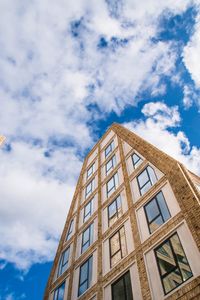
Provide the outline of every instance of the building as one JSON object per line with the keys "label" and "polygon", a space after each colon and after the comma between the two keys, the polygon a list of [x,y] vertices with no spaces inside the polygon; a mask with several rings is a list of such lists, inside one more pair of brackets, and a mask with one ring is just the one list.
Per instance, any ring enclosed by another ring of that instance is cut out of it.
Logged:
{"label": "building", "polygon": [[85,159],[58,248],[44,296],[44,300],[111,300],[154,299],[158,300],[167,299],[200,299],[200,178],[189,171],[180,163],[133,133],[117,124],[113,124],[111,127],[94,147]]}

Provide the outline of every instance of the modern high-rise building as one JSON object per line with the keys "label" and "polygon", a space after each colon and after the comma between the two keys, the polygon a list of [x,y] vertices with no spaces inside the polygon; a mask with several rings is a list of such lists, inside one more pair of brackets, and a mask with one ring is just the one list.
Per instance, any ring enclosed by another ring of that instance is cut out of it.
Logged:
{"label": "modern high-rise building", "polygon": [[157,300],[168,299],[200,299],[200,178],[185,168],[182,164],[150,144],[130,131],[117,124],[113,124],[87,156],[84,162],[56,255],[45,293],[44,300],[142,300],[153,299]]}

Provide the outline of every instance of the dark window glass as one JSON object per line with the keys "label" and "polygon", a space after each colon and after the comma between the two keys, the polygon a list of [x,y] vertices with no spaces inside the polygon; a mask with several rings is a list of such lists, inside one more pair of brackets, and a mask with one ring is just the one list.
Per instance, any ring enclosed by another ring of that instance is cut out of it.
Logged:
{"label": "dark window glass", "polygon": [[123,226],[122,228],[115,233],[109,240],[110,244],[110,264],[112,268],[118,261],[120,261],[127,253],[126,240],[125,235],[125,231]]}
{"label": "dark window glass", "polygon": [[57,300],[64,300],[65,283],[65,281],[62,285],[57,288],[54,292],[54,298],[52,299]]}
{"label": "dark window glass", "polygon": [[73,230],[73,226],[74,220],[71,220],[69,230],[68,231],[66,240],[69,240],[71,238]]}
{"label": "dark window glass", "polygon": [[82,295],[90,286],[92,277],[92,255],[88,260],[81,265],[80,270],[79,277],[79,281],[78,296]]}
{"label": "dark window glass", "polygon": [[62,253],[59,264],[58,272],[57,276],[59,276],[65,272],[68,266],[69,256],[70,251],[70,247],[69,247]]}
{"label": "dark window glass", "polygon": [[109,157],[107,156],[113,151],[114,147],[114,141],[113,141],[106,147],[105,152],[105,157]]}
{"label": "dark window glass", "polygon": [[121,198],[119,195],[108,207],[108,221],[110,227],[122,214],[121,202]]}
{"label": "dark window glass", "polygon": [[82,253],[92,244],[93,240],[93,223],[89,225],[83,233],[82,236],[82,240],[81,253]]}
{"label": "dark window glass", "polygon": [[113,283],[111,287],[112,291],[112,300],[133,300],[132,289],[130,277],[130,275],[129,271],[121,277],[115,282]]}
{"label": "dark window glass", "polygon": [[93,208],[93,198],[91,201],[86,204],[88,205],[85,205],[84,210],[83,222],[86,222],[92,214]]}
{"label": "dark window glass", "polygon": [[114,155],[106,164],[105,169],[106,167],[106,175],[112,170],[113,170],[116,164],[116,156]]}
{"label": "dark window glass", "polygon": [[96,164],[93,164],[87,171],[87,178],[88,178],[93,174],[94,170],[94,165]]}
{"label": "dark window glass", "polygon": [[144,206],[146,216],[149,229],[150,234],[151,233],[156,230],[156,229],[170,218],[170,214],[165,200],[162,192],[159,192],[153,199]]}
{"label": "dark window glass", "polygon": [[179,238],[176,232],[158,247],[155,249],[155,253],[157,261],[159,271],[164,291],[165,295],[171,291],[193,276],[192,272],[182,246]]}
{"label": "dark window glass", "polygon": [[111,193],[115,190],[116,190],[117,187],[119,183],[118,182],[118,175],[117,173],[107,182],[106,186],[107,184],[106,188],[107,186],[107,197],[109,197]]}
{"label": "dark window glass", "polygon": [[142,162],[142,160],[135,152],[132,156],[132,160],[134,169],[136,169]]}
{"label": "dark window glass", "polygon": [[156,183],[157,179],[154,170],[153,171],[152,167],[148,166],[144,171],[137,176],[138,184],[141,196],[142,195],[143,195],[149,190],[152,185]]}

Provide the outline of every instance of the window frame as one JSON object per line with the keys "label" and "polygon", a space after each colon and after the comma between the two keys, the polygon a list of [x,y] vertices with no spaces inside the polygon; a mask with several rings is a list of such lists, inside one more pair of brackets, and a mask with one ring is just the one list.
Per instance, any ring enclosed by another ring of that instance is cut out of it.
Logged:
{"label": "window frame", "polygon": [[125,277],[128,273],[129,274],[129,278],[131,286],[132,298],[132,300],[133,300],[133,291],[131,277],[130,271],[128,270],[111,284],[111,296],[112,300],[114,300],[114,290],[113,292],[114,288],[112,287],[120,281],[123,280],[123,288],[125,296],[125,300],[129,300],[127,295],[126,286],[127,283],[125,281]]}
{"label": "window frame", "polygon": [[[114,139],[112,139],[112,140],[105,149],[104,152],[105,156],[105,160],[108,156],[109,158],[109,156],[113,151],[115,147],[114,144]],[[108,147],[110,149],[108,153],[107,151]]]}
{"label": "window frame", "polygon": [[[169,294],[177,288],[178,288],[184,283],[194,276],[188,260],[183,247],[181,241],[177,232],[175,232],[171,235],[160,244],[154,249],[154,253],[156,260],[158,271],[159,271],[160,279],[162,286],[164,294],[165,295]],[[157,255],[157,251],[167,242],[169,242],[171,253],[172,251],[173,258],[176,264],[176,265],[169,273],[169,271],[165,274],[162,275],[161,272],[159,261],[159,259]],[[184,256],[191,271],[191,273],[192,275],[185,280],[183,278],[181,270],[179,266],[178,260],[173,245],[171,241],[171,238],[175,235],[177,236],[181,246]],[[166,277],[171,273],[175,271],[177,269],[178,269],[180,273],[180,278],[181,276],[182,281],[179,285],[174,287],[174,288],[167,292],[166,293],[165,288],[163,280]]]}
{"label": "window frame", "polygon": [[[114,176],[117,176],[117,181],[119,185],[119,181],[118,172],[116,172],[106,183],[106,189],[107,197],[108,199],[111,194],[112,189],[114,192],[117,188],[116,183],[116,177]],[[114,184],[112,188],[109,190],[108,189],[108,183],[113,179]]]}
{"label": "window frame", "polygon": [[[137,180],[138,187],[140,194],[140,196],[143,196],[154,184],[151,179],[150,175],[149,174],[148,167],[152,168],[153,171],[157,182],[158,180],[155,170],[154,169],[154,168],[149,165],[148,165],[136,176]],[[139,179],[138,178],[145,170],[147,174],[149,180],[144,184],[142,185],[144,186],[140,187]],[[146,191],[142,194],[141,190],[150,182],[151,183],[151,187]]]}
{"label": "window frame", "polygon": [[[132,164],[133,164],[133,168],[135,169],[139,166],[138,163],[140,160],[142,164],[143,160],[135,151],[131,156]],[[135,163],[133,157],[133,156],[135,155],[139,158]]]}
{"label": "window frame", "polygon": [[[90,287],[90,283],[92,282],[93,270],[93,255],[92,255],[80,265],[79,271],[79,275],[78,292],[78,297],[79,297],[85,293]],[[87,262],[87,276],[86,280],[81,283],[81,287],[85,282],[87,282],[87,286],[86,290],[82,293],[80,293],[80,287],[81,273],[81,269]],[[91,268],[91,275],[90,272],[90,266]]]}
{"label": "window frame", "polygon": [[[87,179],[91,177],[94,173],[94,170],[95,162],[88,168],[86,174],[87,172],[86,177]],[[89,171],[90,170],[92,169],[91,173],[88,173]]]}
{"label": "window frame", "polygon": [[[107,207],[108,223],[109,228],[110,226],[111,218],[112,220],[114,216],[117,215],[117,220],[120,216],[119,215],[119,208],[121,208],[121,214],[123,213],[122,210],[122,204],[121,195],[119,194]],[[115,202],[116,213],[111,217],[109,215],[109,207]],[[118,208],[118,203],[117,199],[119,198],[120,200],[119,199],[120,203],[120,205]]]}
{"label": "window frame", "polygon": [[[59,290],[64,284],[64,292],[63,296],[66,296],[65,295],[65,287],[66,281],[62,282],[54,291],[53,294],[53,300],[59,300],[58,296],[59,298]],[[64,300],[64,297],[63,298],[62,300]],[[57,295],[56,293],[57,291]]]}
{"label": "window frame", "polygon": [[[59,277],[67,270],[69,262],[70,252],[70,246],[68,246],[61,254],[59,263],[57,273],[57,278]],[[65,251],[66,253],[68,250],[68,258],[66,263],[64,265],[63,263],[65,254],[64,256]],[[66,270],[63,271],[63,268],[67,263]]]}
{"label": "window frame", "polygon": [[[124,231],[125,239],[126,247],[126,251],[128,254],[127,250],[127,246],[126,237],[124,225],[122,226],[109,237],[109,246],[110,262],[110,269],[111,269],[116,265],[115,263],[112,267],[112,259],[119,251],[121,255],[121,259],[120,260],[124,258],[127,255],[123,256],[122,249],[122,245],[120,231],[123,227]],[[119,246],[121,248],[112,255],[111,254],[111,239],[117,234],[118,234],[119,240]]]}
{"label": "window frame", "polygon": [[[161,226],[165,223],[171,218],[171,214],[166,201],[162,191],[159,191],[154,197],[145,204],[143,208],[144,208],[145,215],[148,227],[149,232],[151,235],[155,231]],[[155,200],[159,213],[159,214],[150,221],[149,222],[148,215],[146,209],[147,206],[153,201]],[[158,201],[157,198],[157,196],[161,193],[163,198],[166,205],[167,210],[169,215],[169,218],[166,220],[164,220],[163,214]],[[153,231],[151,232],[150,226],[153,221],[154,221],[160,216],[161,216],[163,223],[157,228]]]}
{"label": "window frame", "polygon": [[[82,254],[92,245],[93,241],[93,232],[92,232],[94,229],[94,222],[93,222],[91,223],[90,223],[82,233],[82,237],[81,248],[81,254]],[[89,229],[89,239],[83,244],[84,237],[84,233]],[[83,251],[83,247],[88,243],[89,241],[89,243],[88,247],[84,250]]]}
{"label": "window frame", "polygon": [[[86,185],[85,192],[85,198],[86,198],[90,197],[88,196],[91,195],[94,190],[94,185],[95,179],[94,178]],[[87,192],[87,188],[90,184],[91,185],[91,189],[88,191]]]}
{"label": "window frame", "polygon": [[74,225],[74,220],[73,218],[70,222],[69,228],[67,233],[66,240],[67,241],[69,241],[72,236],[73,231],[74,227],[73,229]]}
{"label": "window frame", "polygon": [[[91,216],[93,212],[93,204],[94,198],[93,198],[84,206],[83,213],[83,223],[85,223]],[[86,208],[89,204],[90,208],[90,209],[88,213],[86,214],[85,215],[86,209]]]}
{"label": "window frame", "polygon": [[[116,155],[115,154],[106,162],[105,166],[105,170],[106,176],[114,169],[117,163],[116,162]],[[112,161],[112,164],[110,168],[108,169],[107,170],[107,166],[110,161]]]}

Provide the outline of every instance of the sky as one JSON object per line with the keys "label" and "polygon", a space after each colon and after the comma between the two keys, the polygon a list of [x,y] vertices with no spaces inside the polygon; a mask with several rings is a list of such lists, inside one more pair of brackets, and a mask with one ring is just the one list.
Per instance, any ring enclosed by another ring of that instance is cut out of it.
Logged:
{"label": "sky", "polygon": [[130,129],[183,163],[192,171],[200,175],[200,5],[200,0],[159,0],[140,1],[132,0],[79,0],[75,1],[63,0],[52,1],[42,0],[0,0],[0,134],[6,135],[6,141],[0,151],[0,300],[38,300],[43,299],[44,290],[56,251],[81,167],[85,156],[112,123],[117,122]]}

